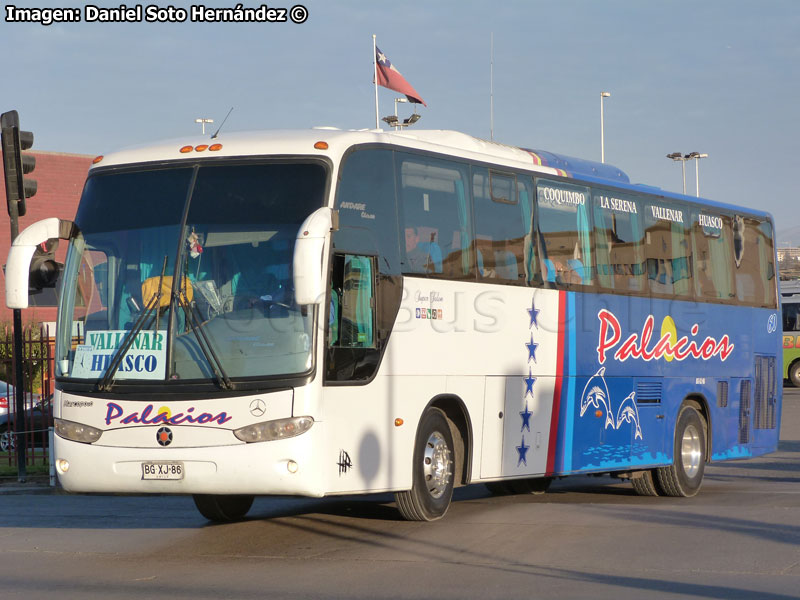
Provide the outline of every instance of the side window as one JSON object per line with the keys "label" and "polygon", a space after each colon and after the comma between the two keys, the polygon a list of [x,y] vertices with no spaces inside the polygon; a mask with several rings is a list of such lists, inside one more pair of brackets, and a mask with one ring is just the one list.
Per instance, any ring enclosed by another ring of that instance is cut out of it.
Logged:
{"label": "side window", "polygon": [[800,302],[787,303],[787,302],[782,304],[783,318],[783,332],[796,332],[800,331]]}
{"label": "side window", "polygon": [[397,153],[397,170],[400,180],[399,190],[402,215],[401,219],[404,241],[401,257],[402,272],[407,273],[461,279],[473,275],[473,265],[471,256],[470,215],[467,193],[468,167],[459,163],[409,154]]}
{"label": "side window", "polygon": [[647,291],[646,282],[644,251],[644,229],[642,221],[642,206],[635,197],[612,190],[606,190],[594,188],[592,192],[595,241],[596,272],[599,285],[606,289],[640,292]]}
{"label": "side window", "polygon": [[545,179],[536,179],[537,201],[537,219],[539,234],[541,271],[544,280],[568,288],[592,285],[592,262],[589,205],[590,192],[588,188]]}
{"label": "side window", "polygon": [[644,217],[645,233],[645,253],[647,276],[650,290],[653,294],[676,296],[689,296],[693,293],[692,278],[692,260],[688,234],[688,218],[686,207],[680,203],[664,199],[660,199],[646,205]]}
{"label": "side window", "polygon": [[348,254],[334,256],[330,314],[328,339],[330,346],[349,348],[375,348],[374,258]]}
{"label": "side window", "polygon": [[772,307],[776,305],[774,253],[772,239],[772,228],[770,223],[753,218],[735,215],[733,219],[734,254],[736,293],[737,300],[745,304]]}
{"label": "side window", "polygon": [[507,282],[518,282],[524,284],[527,280],[525,260],[525,245],[527,239],[530,246],[530,198],[524,186],[519,186],[515,174],[490,171],[484,168],[473,168],[472,172],[474,207],[476,258],[479,279]]}
{"label": "side window", "polygon": [[730,300],[734,298],[733,275],[733,235],[731,217],[706,210],[692,212],[691,238],[695,269],[694,273],[695,295],[700,300]]}
{"label": "side window", "polygon": [[380,254],[382,273],[400,274],[399,241],[397,223],[393,153],[389,150],[367,149],[356,151],[349,155],[341,170],[336,206],[339,212],[339,229],[334,236],[334,246],[336,250],[372,255]]}

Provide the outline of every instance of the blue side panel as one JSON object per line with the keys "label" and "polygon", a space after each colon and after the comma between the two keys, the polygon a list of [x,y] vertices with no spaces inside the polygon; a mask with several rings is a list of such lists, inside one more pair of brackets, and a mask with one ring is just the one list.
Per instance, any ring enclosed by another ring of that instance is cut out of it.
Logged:
{"label": "blue side panel", "polygon": [[[756,417],[756,384],[764,386],[769,379],[758,373],[756,363],[773,359],[780,365],[780,334],[773,326],[776,310],[716,305],[701,305],[691,302],[569,293],[567,305],[564,366],[556,469],[562,473],[601,472],[667,465],[673,461],[675,426],[681,404],[689,396],[701,403],[708,417],[712,460],[749,457],[776,450],[779,430],[780,380],[772,401],[779,411],[772,419]],[[761,412],[769,404],[761,402]]]}

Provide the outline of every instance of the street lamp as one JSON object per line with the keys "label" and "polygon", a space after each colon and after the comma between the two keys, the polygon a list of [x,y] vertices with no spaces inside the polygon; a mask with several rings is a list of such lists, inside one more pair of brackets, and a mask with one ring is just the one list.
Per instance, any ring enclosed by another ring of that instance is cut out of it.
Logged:
{"label": "street lamp", "polygon": [[685,166],[685,162],[689,159],[687,154],[686,158],[681,152],[674,152],[665,156],[675,161],[681,161],[682,168],[683,188],[683,194],[686,194]]}
{"label": "street lamp", "polygon": [[708,157],[708,153],[690,152],[685,158],[690,160],[693,159],[696,161],[696,196],[699,197],[699,159]]}
{"label": "street lamp", "polygon": [[421,118],[421,115],[416,112],[401,122],[397,114],[397,103],[407,103],[410,101],[405,98],[394,98],[394,104],[395,110],[394,115],[390,115],[382,118],[382,120],[395,129],[395,131],[414,124]]}
{"label": "street lamp", "polygon": [[604,98],[607,98],[611,96],[611,93],[603,91],[600,94],[600,105],[601,127],[601,162],[604,163],[605,162],[604,157]]}
{"label": "street lamp", "polygon": [[209,124],[214,122],[213,119],[205,118],[197,118],[194,122],[201,124],[202,128],[202,133],[204,136],[205,132],[205,126],[208,122]]}

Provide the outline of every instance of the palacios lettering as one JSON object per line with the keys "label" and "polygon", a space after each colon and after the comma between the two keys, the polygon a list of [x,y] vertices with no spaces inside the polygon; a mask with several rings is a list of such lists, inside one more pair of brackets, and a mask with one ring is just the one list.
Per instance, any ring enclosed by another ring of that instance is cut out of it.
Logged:
{"label": "palacios lettering", "polygon": [[[724,362],[733,351],[734,345],[726,333],[718,340],[708,335],[703,341],[691,339],[687,336],[678,337],[669,333],[664,333],[654,344],[653,333],[655,319],[652,314],[647,317],[640,333],[632,333],[620,346],[621,334],[621,325],[615,315],[606,309],[602,309],[597,313],[600,324],[597,350],[598,362],[603,365],[607,357],[607,353],[619,345],[612,358],[618,361],[624,361],[629,358],[642,359],[646,361],[664,359],[681,361],[689,357],[705,360],[718,356]],[[700,325],[694,324],[690,331],[692,337],[697,336]]]}
{"label": "palacios lettering", "polygon": [[206,424],[215,422],[221,425],[233,419],[225,411],[215,414],[205,412],[194,415],[195,407],[190,407],[186,409],[185,413],[181,412],[172,414],[161,409],[157,414],[152,415],[155,409],[153,404],[149,404],[140,412],[135,411],[126,413],[123,407],[113,402],[107,402],[106,426],[115,423],[123,425],[139,424],[144,425],[154,425],[158,424],[177,425],[188,423]]}

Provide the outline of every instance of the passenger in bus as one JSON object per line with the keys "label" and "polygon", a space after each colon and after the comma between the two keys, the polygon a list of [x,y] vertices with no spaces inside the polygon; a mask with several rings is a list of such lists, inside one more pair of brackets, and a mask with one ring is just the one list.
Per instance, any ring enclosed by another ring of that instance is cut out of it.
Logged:
{"label": "passenger in bus", "polygon": [[430,241],[424,242],[420,241],[420,233],[418,227],[406,227],[405,232],[406,256],[406,270],[410,272],[419,273],[442,273],[442,254],[440,246],[435,241],[436,235],[435,231],[430,232]]}

